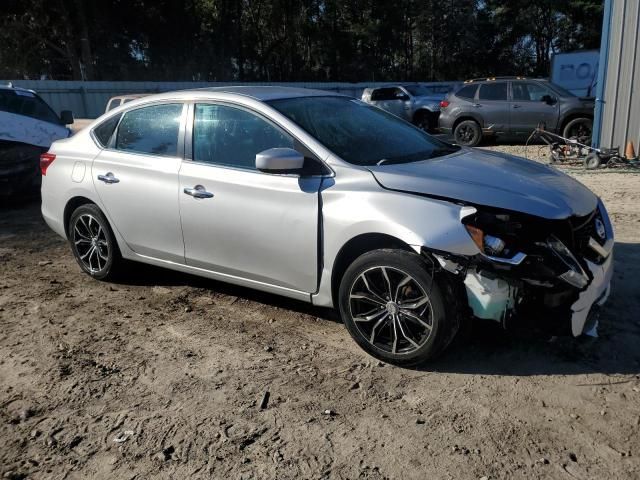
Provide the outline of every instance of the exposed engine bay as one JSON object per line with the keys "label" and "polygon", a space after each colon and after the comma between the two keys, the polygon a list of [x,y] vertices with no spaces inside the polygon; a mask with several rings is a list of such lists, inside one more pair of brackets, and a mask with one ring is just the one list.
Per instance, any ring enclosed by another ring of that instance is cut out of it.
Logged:
{"label": "exposed engine bay", "polygon": [[432,252],[442,268],[458,277],[463,284],[469,308],[475,318],[497,321],[506,328],[513,322],[530,321],[554,334],[597,335],[597,308],[608,299],[612,272],[614,235],[610,221],[602,203],[598,202],[597,208],[586,216],[569,218],[564,220],[550,220],[525,214],[485,208],[463,207],[460,219],[482,254],[472,257],[462,257],[440,252]]}

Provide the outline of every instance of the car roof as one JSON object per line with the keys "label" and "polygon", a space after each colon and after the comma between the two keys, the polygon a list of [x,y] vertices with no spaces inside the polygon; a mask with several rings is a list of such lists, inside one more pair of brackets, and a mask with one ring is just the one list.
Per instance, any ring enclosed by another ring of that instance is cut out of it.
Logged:
{"label": "car roof", "polygon": [[[128,108],[152,102],[168,100],[182,100],[186,101],[196,99],[207,99],[207,93],[215,94],[234,95],[252,99],[263,102],[280,99],[307,97],[326,97],[328,96],[350,98],[349,96],[333,92],[304,88],[272,86],[228,86],[224,87],[212,87],[171,91],[157,94],[148,95],[138,98],[127,104]],[[117,107],[118,110],[123,107]]]}
{"label": "car roof", "polygon": [[503,80],[532,80],[537,81],[548,82],[548,79],[544,78],[530,78],[523,76],[493,76],[491,77],[475,78],[466,80],[462,83],[466,84],[478,82],[498,81]]}
{"label": "car roof", "polygon": [[151,95],[151,93],[141,93],[139,94],[130,94],[114,96],[110,98],[110,101],[116,99],[135,99]]}
{"label": "car roof", "polygon": [[0,90],[6,90],[19,91],[28,92],[34,94],[38,94],[33,90],[14,86],[11,84],[3,84],[5,85],[0,85]]}
{"label": "car roof", "polygon": [[306,97],[331,96],[347,96],[338,93],[314,89],[297,87],[269,86],[227,86],[223,87],[209,87],[200,89],[186,90],[186,92],[205,92],[235,94],[246,96],[262,101],[266,101],[280,99]]}

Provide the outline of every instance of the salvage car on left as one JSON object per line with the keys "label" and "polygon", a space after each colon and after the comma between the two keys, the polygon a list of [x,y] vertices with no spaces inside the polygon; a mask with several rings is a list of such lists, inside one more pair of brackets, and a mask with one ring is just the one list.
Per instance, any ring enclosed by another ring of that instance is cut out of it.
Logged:
{"label": "salvage car on left", "polygon": [[0,197],[34,193],[38,191],[41,182],[40,161],[40,154],[46,152],[54,141],[69,137],[72,131],[65,126],[74,122],[71,111],[65,110],[58,116],[35,91],[7,85],[0,86]]}

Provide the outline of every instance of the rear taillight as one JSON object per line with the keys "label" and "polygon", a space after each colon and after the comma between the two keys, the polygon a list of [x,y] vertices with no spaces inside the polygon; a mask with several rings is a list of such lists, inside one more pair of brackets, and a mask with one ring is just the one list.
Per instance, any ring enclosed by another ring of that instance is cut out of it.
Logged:
{"label": "rear taillight", "polygon": [[55,160],[56,156],[55,154],[48,153],[44,153],[40,155],[40,167],[41,173],[44,177],[48,168],[54,160]]}
{"label": "rear taillight", "polygon": [[443,108],[445,108],[449,106],[450,102],[446,100],[442,100],[440,103],[440,107]]}

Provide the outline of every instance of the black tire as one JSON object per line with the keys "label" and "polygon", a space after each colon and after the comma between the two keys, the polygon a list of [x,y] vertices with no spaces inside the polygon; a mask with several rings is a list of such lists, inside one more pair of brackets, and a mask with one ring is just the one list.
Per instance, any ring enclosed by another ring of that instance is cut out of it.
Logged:
{"label": "black tire", "polygon": [[[414,253],[401,250],[383,249],[366,253],[356,259],[346,271],[341,281],[339,292],[339,308],[345,326],[358,345],[375,358],[395,365],[410,366],[422,363],[437,356],[452,340],[460,325],[456,316],[445,309],[445,297],[448,287],[433,268],[425,259]],[[406,277],[411,278],[403,286]]]}
{"label": "black tire", "polygon": [[584,166],[587,170],[591,170],[596,169],[600,166],[602,162],[600,156],[596,153],[598,152],[590,152],[585,158],[584,162]]}
{"label": "black tire", "polygon": [[96,204],[84,204],[77,208],[70,217],[68,228],[68,239],[75,258],[82,270],[89,275],[99,280],[114,280],[122,268],[124,262],[122,258],[112,230],[106,218]]}
{"label": "black tire", "polygon": [[437,128],[438,113],[424,111],[420,111],[416,113],[413,124],[427,133],[435,132]]}
{"label": "black tire", "polygon": [[582,143],[589,143],[592,135],[593,122],[592,119],[585,117],[576,118],[568,122],[563,129],[563,137],[568,138],[575,138]]}
{"label": "black tire", "polygon": [[465,120],[456,125],[453,133],[455,141],[458,145],[470,147],[474,147],[478,145],[482,138],[482,131],[480,126],[475,120]]}

